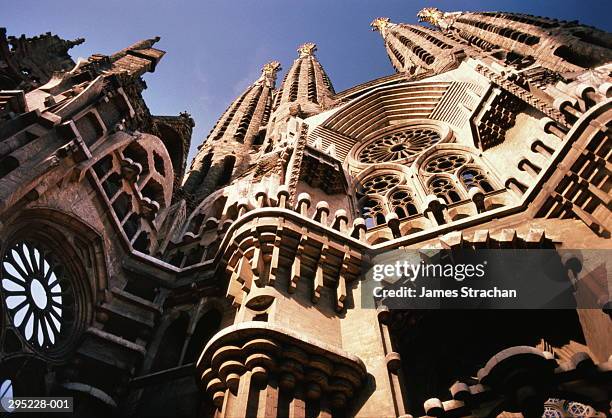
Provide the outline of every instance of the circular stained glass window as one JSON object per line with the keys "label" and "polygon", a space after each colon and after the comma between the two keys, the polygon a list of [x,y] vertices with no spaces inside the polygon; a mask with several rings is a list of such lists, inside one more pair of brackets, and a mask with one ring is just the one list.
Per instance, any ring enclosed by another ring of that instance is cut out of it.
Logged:
{"label": "circular stained glass window", "polygon": [[14,411],[14,407],[11,405],[10,400],[13,399],[13,387],[11,379],[5,379],[0,385],[0,404],[3,408],[1,410],[7,412],[5,413],[10,413]]}
{"label": "circular stained glass window", "polygon": [[438,132],[432,129],[421,127],[411,127],[411,128],[396,132],[383,135],[374,139],[359,152],[358,160],[364,163],[374,163],[391,162],[406,159],[412,157],[440,141],[441,138]]}
{"label": "circular stained glass window", "polygon": [[72,322],[72,304],[66,302],[74,300],[70,283],[67,279],[68,273],[64,268],[58,257],[52,252],[30,242],[21,241],[6,249],[2,262],[2,279],[1,284],[5,305],[10,315],[12,324],[21,334],[29,344],[38,349],[47,349],[55,346],[60,341]]}

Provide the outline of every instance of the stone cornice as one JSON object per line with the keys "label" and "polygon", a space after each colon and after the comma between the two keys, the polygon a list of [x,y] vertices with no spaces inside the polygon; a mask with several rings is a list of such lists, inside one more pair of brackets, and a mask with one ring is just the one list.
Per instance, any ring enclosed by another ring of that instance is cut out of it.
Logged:
{"label": "stone cornice", "polygon": [[251,378],[261,385],[272,380],[285,390],[292,391],[299,385],[303,385],[307,396],[313,399],[329,394],[329,400],[335,407],[342,408],[358,391],[366,377],[366,369],[364,364],[358,357],[330,345],[306,338],[301,334],[270,323],[258,322],[245,322],[227,328],[218,333],[205,347],[197,363],[197,369],[202,387],[213,400],[214,404],[220,409],[227,389],[236,395],[241,375],[251,372]]}

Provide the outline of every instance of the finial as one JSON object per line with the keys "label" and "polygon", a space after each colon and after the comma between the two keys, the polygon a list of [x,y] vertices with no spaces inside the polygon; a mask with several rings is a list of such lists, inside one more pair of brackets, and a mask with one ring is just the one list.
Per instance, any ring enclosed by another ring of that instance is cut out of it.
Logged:
{"label": "finial", "polygon": [[135,50],[139,50],[151,48],[155,43],[159,42],[161,38],[159,36],[155,36],[155,37],[143,40],[136,43],[130,46],[128,49]]}
{"label": "finial", "polygon": [[69,40],[65,43],[67,44],[69,48],[82,44],[86,41],[85,40],[84,38],[78,38],[73,40]]}
{"label": "finial", "polygon": [[370,25],[371,26],[373,31],[379,31],[382,33],[386,27],[387,27],[391,20],[387,17],[378,17],[373,20]]}
{"label": "finial", "polygon": [[276,75],[277,71],[281,70],[281,65],[279,61],[273,61],[266,63],[262,68],[262,74],[269,77],[276,78]]}
{"label": "finial", "polygon": [[317,49],[317,45],[311,42],[307,42],[300,46],[297,50],[299,54],[299,57],[311,56]]}
{"label": "finial", "polygon": [[443,30],[445,30],[451,27],[454,19],[451,17],[453,14],[446,13],[435,7],[428,7],[420,10],[417,15],[419,22],[426,22]]}

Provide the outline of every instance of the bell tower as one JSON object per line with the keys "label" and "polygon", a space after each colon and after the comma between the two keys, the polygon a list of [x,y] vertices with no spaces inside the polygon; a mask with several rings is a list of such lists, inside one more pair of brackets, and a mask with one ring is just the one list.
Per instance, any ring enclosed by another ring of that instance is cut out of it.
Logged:
{"label": "bell tower", "polygon": [[425,72],[442,72],[457,67],[465,55],[465,45],[434,30],[422,26],[392,23],[388,17],[378,17],[371,24],[372,30],[380,33],[383,38],[388,55],[393,66],[398,72],[405,72],[411,74],[417,74]]}
{"label": "bell tower", "polygon": [[196,201],[201,200],[215,190],[228,184],[234,173],[249,162],[250,152],[254,146],[261,145],[263,138],[261,129],[267,124],[272,108],[272,96],[275,85],[276,76],[281,64],[277,61],[271,61],[263,66],[261,76],[233,101],[217,122],[200,148],[183,183],[184,190],[193,196]]}

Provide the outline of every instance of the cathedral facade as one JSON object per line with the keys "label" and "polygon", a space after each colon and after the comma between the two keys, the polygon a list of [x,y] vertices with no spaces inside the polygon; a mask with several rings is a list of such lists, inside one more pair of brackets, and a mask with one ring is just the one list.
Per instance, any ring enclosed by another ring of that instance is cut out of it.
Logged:
{"label": "cathedral facade", "polygon": [[[521,414],[528,417],[609,416],[612,387],[612,326],[607,285],[596,291],[600,308],[565,310],[398,310],[367,306],[363,271],[373,257],[395,250],[524,249],[610,249],[612,144],[612,34],[582,24],[516,13],[442,11],[429,7],[417,15],[424,25],[408,25],[377,17],[371,26],[380,36],[395,73],[336,93],[312,43],[303,44],[279,84],[280,62],[265,63],[260,76],[226,108],[188,167],[187,159],[194,122],[186,112],[176,116],[152,116],[142,97],[145,73],[153,72],[164,54],[149,38],[109,56],[97,54],[74,64],[67,51],[84,40],[66,41],[48,33],[34,38],[0,36],[0,233],[1,278],[0,396],[68,396],[74,399],[74,416],[84,417],[459,417]],[[563,256],[558,278],[578,281],[588,274],[577,259]]]}

